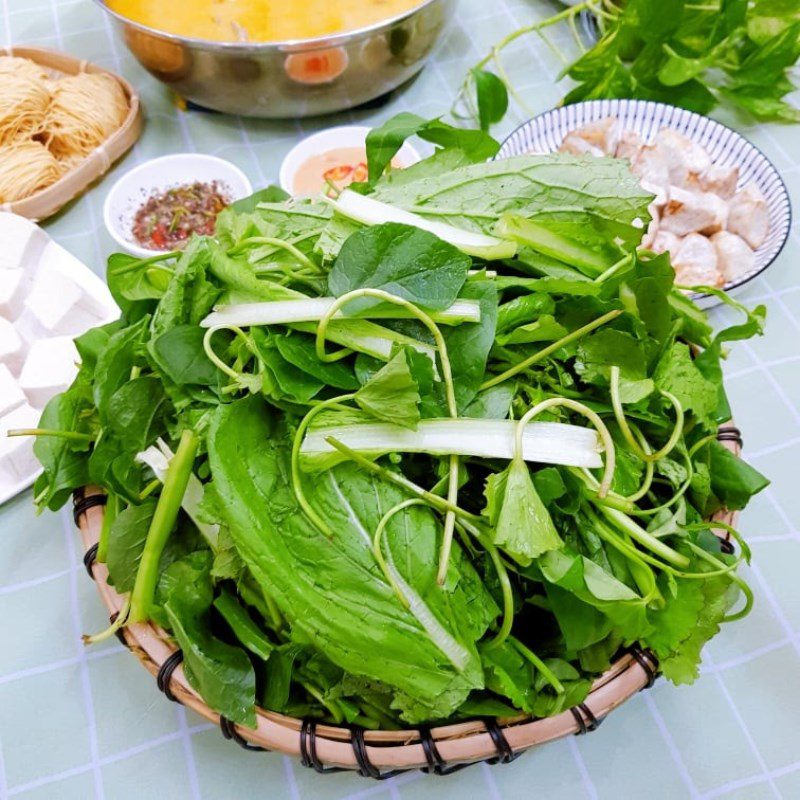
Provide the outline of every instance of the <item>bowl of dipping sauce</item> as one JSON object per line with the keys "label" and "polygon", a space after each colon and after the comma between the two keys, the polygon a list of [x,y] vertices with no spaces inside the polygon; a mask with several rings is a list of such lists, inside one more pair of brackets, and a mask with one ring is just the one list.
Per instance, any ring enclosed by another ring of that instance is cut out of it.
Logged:
{"label": "bowl of dipping sauce", "polygon": [[[281,187],[293,196],[312,197],[322,194],[333,195],[352,183],[367,180],[366,136],[372,128],[365,126],[340,126],[321,131],[306,138],[292,148],[282,162],[279,177]],[[402,169],[422,160],[419,154],[409,143],[405,142],[391,162],[391,169]]]}
{"label": "bowl of dipping sauce", "polygon": [[189,153],[170,155],[147,161],[122,176],[109,191],[104,204],[104,222],[111,236],[126,251],[144,258],[183,249],[193,234],[210,235],[214,233],[217,214],[231,203],[253,193],[252,186],[246,175],[232,163],[213,156]]}

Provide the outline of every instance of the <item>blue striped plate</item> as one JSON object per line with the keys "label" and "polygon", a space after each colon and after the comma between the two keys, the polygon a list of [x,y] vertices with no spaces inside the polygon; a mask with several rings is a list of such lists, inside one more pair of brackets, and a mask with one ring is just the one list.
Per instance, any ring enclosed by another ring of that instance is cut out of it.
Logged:
{"label": "blue striped plate", "polygon": [[[521,125],[505,140],[496,158],[501,158],[528,153],[547,153],[556,152],[567,133],[604,118],[613,117],[619,120],[623,129],[634,130],[648,143],[663,126],[674,129],[706,148],[714,164],[739,167],[739,188],[752,182],[761,190],[767,202],[770,225],[768,238],[756,252],[755,266],[751,271],[724,286],[725,291],[731,292],[744,286],[767,269],[782,250],[789,236],[791,221],[791,206],[788,191],[776,168],[760,150],[737,132],[713,120],[693,112],[658,102],[622,99],[588,101],[550,110]],[[706,295],[693,298],[704,308],[715,304],[714,299]]]}

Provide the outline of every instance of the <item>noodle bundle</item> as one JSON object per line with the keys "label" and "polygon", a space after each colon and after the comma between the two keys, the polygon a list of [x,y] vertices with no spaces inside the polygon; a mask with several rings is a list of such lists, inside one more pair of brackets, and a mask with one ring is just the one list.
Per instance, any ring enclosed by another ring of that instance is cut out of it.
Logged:
{"label": "noodle bundle", "polygon": [[7,203],[26,198],[56,182],[60,176],[77,165],[121,127],[129,111],[128,100],[119,82],[110,75],[102,73],[85,73],[53,79],[43,67],[28,59],[9,56],[0,56],[0,203]]}
{"label": "noodle bundle", "polygon": [[110,75],[94,73],[82,73],[56,81],[53,86],[51,103],[46,117],[47,141],[52,152],[60,159],[73,159],[77,156],[86,156],[121,126],[128,112],[128,103],[120,84]]}
{"label": "noodle bundle", "polygon": [[0,71],[0,145],[6,144],[22,139],[28,139],[40,132],[43,126],[50,101],[50,92],[45,82],[22,72]]}
{"label": "noodle bundle", "polygon": [[0,147],[0,202],[11,202],[22,199],[55,182],[61,174],[61,167],[55,157],[42,143],[32,140],[19,141]]}
{"label": "noodle bundle", "polygon": [[11,56],[0,56],[0,73],[10,73],[20,75],[24,75],[32,79],[43,81],[49,78],[48,72],[43,67],[28,59]]}

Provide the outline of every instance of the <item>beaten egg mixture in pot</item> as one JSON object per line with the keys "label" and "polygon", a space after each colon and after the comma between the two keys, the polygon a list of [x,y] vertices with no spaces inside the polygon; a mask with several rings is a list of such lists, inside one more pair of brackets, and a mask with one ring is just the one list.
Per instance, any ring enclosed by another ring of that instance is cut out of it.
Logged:
{"label": "beaten egg mixture in pot", "polygon": [[298,2],[283,0],[196,0],[172,4],[168,15],[164,14],[163,2],[159,0],[108,0],[108,7],[131,20],[164,32],[195,38],[220,41],[240,41],[263,42],[313,38],[352,30],[370,25],[403,13],[421,5],[421,0],[305,0]]}

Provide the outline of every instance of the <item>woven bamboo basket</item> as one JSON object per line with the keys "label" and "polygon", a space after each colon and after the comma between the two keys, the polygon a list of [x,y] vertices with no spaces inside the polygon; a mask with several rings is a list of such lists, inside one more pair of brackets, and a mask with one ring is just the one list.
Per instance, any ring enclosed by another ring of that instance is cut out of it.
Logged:
{"label": "woven bamboo basket", "polygon": [[54,214],[80,194],[110,169],[111,165],[129,150],[142,133],[143,118],[139,95],[127,81],[118,75],[88,62],[65,54],[37,47],[13,46],[0,49],[0,54],[30,59],[49,71],[53,77],[78,74],[83,72],[108,74],[120,83],[128,100],[129,108],[126,118],[121,127],[77,165],[59,178],[55,183],[23,199],[0,205],[0,210],[9,211],[36,221],[44,219]]}
{"label": "woven bamboo basket", "polygon": [[[251,751],[275,751],[300,758],[302,764],[321,773],[348,770],[379,780],[413,769],[444,776],[476,762],[507,763],[532,747],[572,734],[585,734],[596,729],[605,716],[641,690],[652,685],[658,674],[658,660],[648,651],[634,646],[619,655],[608,671],[596,679],[586,701],[553,717],[539,719],[523,716],[505,719],[483,718],[453,724],[396,731],[369,731],[356,727],[340,727],[291,717],[258,708],[256,728],[252,729],[235,724],[211,710],[188,683],[181,667],[182,654],[166,632],[154,624],[134,624],[117,631],[120,639],[156,679],[157,686],[170,700],[181,703],[219,726],[224,737]],[[108,569],[95,559],[106,497],[95,487],[88,487],[74,496],[74,516],[86,548],[84,562],[113,621],[125,602],[107,582]],[[718,439],[738,457],[742,442],[739,430],[731,425],[719,429]],[[736,514],[722,510],[713,519],[733,526]],[[717,530],[726,552],[734,552],[728,533]]]}

